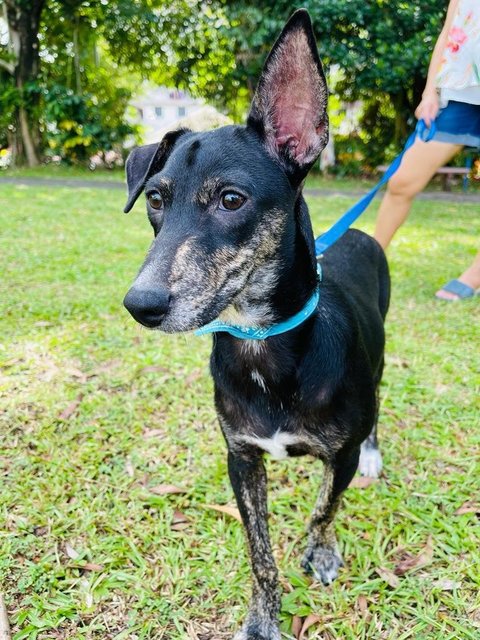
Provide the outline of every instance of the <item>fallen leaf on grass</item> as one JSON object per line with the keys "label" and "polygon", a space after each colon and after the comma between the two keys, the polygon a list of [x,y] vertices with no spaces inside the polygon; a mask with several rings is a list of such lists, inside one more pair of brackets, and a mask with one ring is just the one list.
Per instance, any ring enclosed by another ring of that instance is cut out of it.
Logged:
{"label": "fallen leaf on grass", "polygon": [[68,543],[66,543],[65,546],[65,551],[68,557],[74,560],[76,560],[80,557],[80,553],[76,550]]}
{"label": "fallen leaf on grass", "polygon": [[377,482],[378,478],[374,478],[366,476],[355,476],[350,483],[349,487],[359,488],[363,489],[368,487],[373,483]]}
{"label": "fallen leaf on grass", "polygon": [[200,379],[203,375],[203,370],[199,369],[191,372],[185,379],[185,385],[188,387],[197,380]]}
{"label": "fallen leaf on grass", "polygon": [[292,633],[296,640],[298,640],[299,637],[302,629],[303,623],[303,622],[302,618],[296,615],[294,615],[292,619]]}
{"label": "fallen leaf on grass", "polygon": [[92,572],[96,572],[103,571],[105,567],[103,567],[105,566],[100,564],[89,562],[86,563],[80,567],[82,570]]}
{"label": "fallen leaf on grass", "polygon": [[64,372],[74,378],[78,379],[81,383],[86,383],[88,378],[86,374],[76,367],[71,366],[73,367],[68,367],[64,368]]}
{"label": "fallen leaf on grass", "polygon": [[461,582],[457,582],[452,580],[445,579],[443,580],[438,580],[433,583],[433,586],[443,591],[453,591],[461,587]]}
{"label": "fallen leaf on grass", "polygon": [[232,506],[226,505],[220,505],[206,504],[205,507],[206,507],[231,516],[240,522],[242,521],[240,514],[237,508]]}
{"label": "fallen leaf on grass", "polygon": [[170,373],[170,371],[166,368],[162,366],[156,365],[149,365],[140,369],[140,374],[149,373],[153,373],[157,372],[162,373]]}
{"label": "fallen leaf on grass", "polygon": [[159,436],[164,436],[166,432],[162,429],[145,429],[143,433],[143,437],[149,439],[147,438],[151,438]]}
{"label": "fallen leaf on grass", "polygon": [[480,514],[480,503],[472,501],[466,501],[453,513],[456,515],[461,515],[467,513],[471,513]]}
{"label": "fallen leaf on grass", "polygon": [[314,625],[321,621],[321,616],[314,614],[309,614],[304,621],[299,635],[297,640],[304,640],[306,637],[306,633],[309,628]]}
{"label": "fallen leaf on grass", "polygon": [[359,611],[362,615],[362,617],[366,617],[366,616],[368,612],[368,603],[367,599],[365,595],[360,595],[357,599],[356,606]]}
{"label": "fallen leaf on grass", "polygon": [[378,575],[390,586],[393,588],[395,588],[399,586],[400,581],[397,575],[392,571],[384,567],[377,567],[375,570]]}
{"label": "fallen leaf on grass", "polygon": [[409,571],[423,567],[427,565],[432,561],[433,555],[433,537],[430,535],[421,553],[417,555],[405,554],[403,558],[398,562],[394,569],[395,575],[401,576]]}
{"label": "fallen leaf on grass", "polygon": [[128,458],[125,463],[125,470],[127,474],[130,478],[133,478],[135,474],[134,466],[133,465],[132,461]]}
{"label": "fallen leaf on grass", "polygon": [[173,515],[171,527],[172,530],[180,531],[188,527],[190,522],[186,515],[179,511],[175,510]]}
{"label": "fallen leaf on grass", "polygon": [[75,413],[83,398],[84,394],[82,393],[77,396],[77,398],[73,401],[60,413],[59,418],[61,420],[67,420]]}
{"label": "fallen leaf on grass", "polygon": [[149,491],[157,495],[179,494],[186,493],[186,490],[178,487],[174,485],[165,484],[162,484],[151,487],[149,487]]}

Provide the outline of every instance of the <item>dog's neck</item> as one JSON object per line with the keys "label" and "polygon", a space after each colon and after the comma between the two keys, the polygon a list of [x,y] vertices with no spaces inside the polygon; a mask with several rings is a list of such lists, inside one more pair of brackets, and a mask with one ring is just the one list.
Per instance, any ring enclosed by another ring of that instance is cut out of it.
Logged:
{"label": "dog's neck", "polygon": [[251,275],[247,286],[231,305],[219,316],[223,321],[246,327],[267,327],[275,323],[283,322],[301,310],[312,296],[317,285],[317,274],[313,233],[307,207],[300,190],[291,219],[292,231],[283,238],[277,254],[264,264],[257,268]]}

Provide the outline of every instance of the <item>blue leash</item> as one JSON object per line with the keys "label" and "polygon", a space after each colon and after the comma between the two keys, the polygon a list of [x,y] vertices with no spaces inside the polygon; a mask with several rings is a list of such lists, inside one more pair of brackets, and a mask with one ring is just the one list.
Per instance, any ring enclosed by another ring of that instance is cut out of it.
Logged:
{"label": "blue leash", "polygon": [[[429,130],[424,121],[420,120],[417,124],[415,131],[410,135],[402,151],[392,162],[379,182],[324,233],[315,240],[316,257],[320,256],[342,236],[366,209],[379,190],[398,169],[405,153],[413,144],[417,136],[425,142],[431,140],[436,130],[434,121]],[[316,310],[319,299],[319,286],[303,308],[295,315],[280,323],[263,328],[234,325],[219,320],[215,320],[193,332],[198,336],[209,333],[226,332],[240,339],[263,340],[271,336],[287,332],[303,323]],[[321,279],[321,268],[318,264],[319,282]]]}
{"label": "blue leash", "polygon": [[433,121],[429,130],[423,120],[419,120],[414,131],[409,137],[401,153],[392,162],[379,182],[338,220],[334,224],[331,228],[315,240],[316,255],[319,256],[323,253],[342,236],[366,209],[379,190],[393,175],[398,169],[405,153],[413,144],[417,136],[422,140],[426,142],[432,139],[436,130],[435,124]]}

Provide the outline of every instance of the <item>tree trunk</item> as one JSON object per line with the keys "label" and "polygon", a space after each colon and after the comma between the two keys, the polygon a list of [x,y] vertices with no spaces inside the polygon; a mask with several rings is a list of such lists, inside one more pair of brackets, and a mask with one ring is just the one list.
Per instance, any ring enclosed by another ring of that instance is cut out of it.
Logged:
{"label": "tree trunk", "polygon": [[15,129],[15,142],[13,146],[13,163],[21,165],[35,166],[39,164],[40,150],[40,136],[37,110],[38,98],[32,91],[26,100],[25,87],[38,79],[40,62],[38,34],[41,14],[46,0],[4,0],[6,7],[6,11],[11,47],[15,57],[13,76],[14,83],[20,94],[20,103],[17,107],[14,119]]}

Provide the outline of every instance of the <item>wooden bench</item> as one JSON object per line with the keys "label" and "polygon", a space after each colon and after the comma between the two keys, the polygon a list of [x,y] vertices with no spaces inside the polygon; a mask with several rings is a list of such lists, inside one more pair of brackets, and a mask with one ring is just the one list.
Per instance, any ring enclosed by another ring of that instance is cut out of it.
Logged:
{"label": "wooden bench", "polygon": [[[451,167],[445,166],[440,168],[436,171],[436,175],[441,175],[442,179],[443,189],[446,191],[451,191],[451,180],[452,176],[463,176],[463,188],[466,189],[468,185],[468,177],[471,172],[471,168],[467,167]],[[388,169],[388,165],[381,165],[377,167],[377,170],[383,173]]]}

